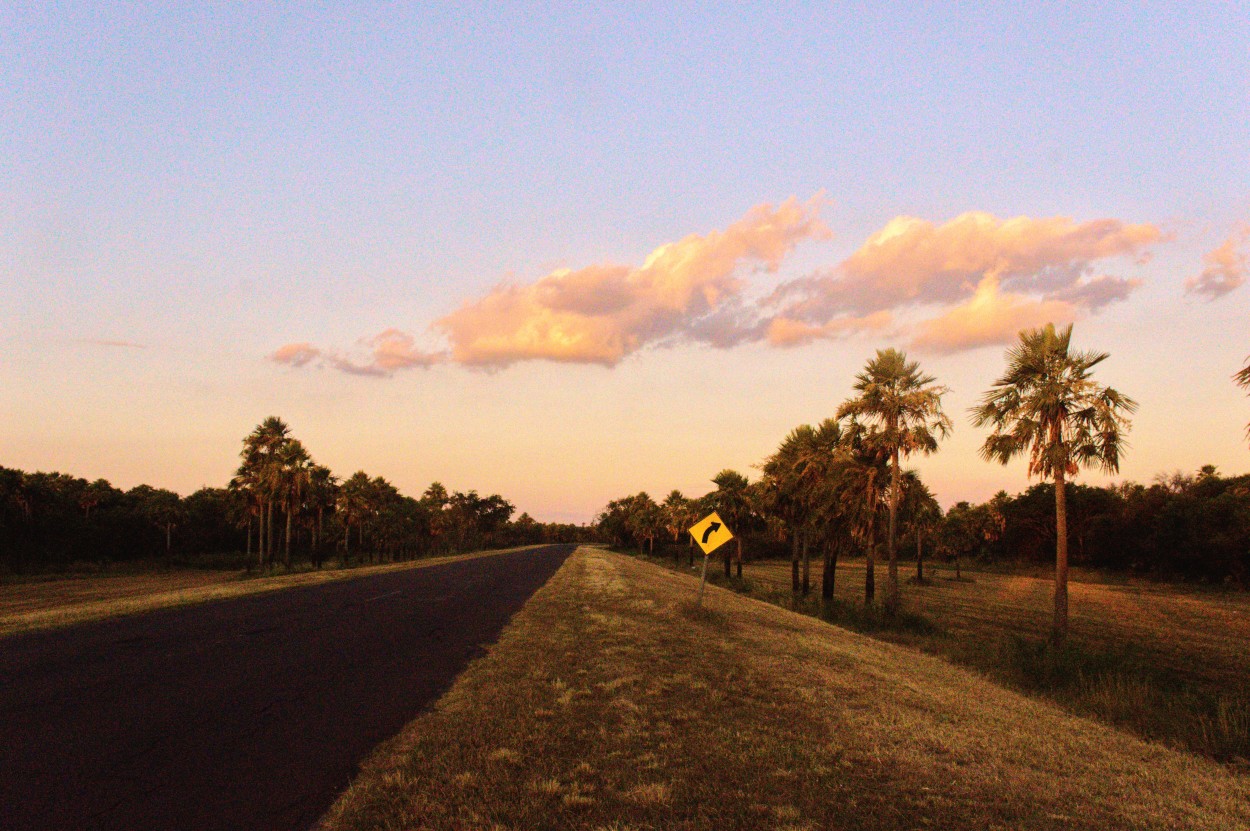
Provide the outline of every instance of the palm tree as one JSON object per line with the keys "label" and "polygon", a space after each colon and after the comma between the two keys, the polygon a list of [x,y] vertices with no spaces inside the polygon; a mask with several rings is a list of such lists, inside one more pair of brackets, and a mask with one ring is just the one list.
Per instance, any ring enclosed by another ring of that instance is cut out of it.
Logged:
{"label": "palm tree", "polygon": [[674,562],[680,564],[680,549],[676,547],[682,533],[690,524],[688,517],[690,512],[689,502],[680,491],[675,489],[665,498],[662,504],[665,530],[672,535],[674,546]]}
{"label": "palm tree", "polygon": [[1110,355],[1100,352],[1073,352],[1070,348],[1072,325],[1058,332],[1052,323],[1042,328],[1019,332],[1019,342],[1007,351],[1007,370],[972,412],[975,426],[992,425],[993,431],[981,448],[983,458],[1005,464],[1018,455],[1029,453],[1029,475],[1054,478],[1057,536],[1053,639],[1057,645],[1065,640],[1068,626],[1066,480],[1083,466],[1098,465],[1104,472],[1117,473],[1131,414],[1138,408],[1136,402],[1112,388],[1100,385],[1091,378],[1091,370]]}
{"label": "palm tree", "polygon": [[852,417],[842,426],[840,446],[842,457],[837,469],[835,514],[849,527],[851,535],[865,551],[865,606],[872,606],[875,596],[875,568],[878,532],[889,453],[878,428],[865,426]]}
{"label": "palm tree", "polygon": [[930,533],[942,516],[941,509],[931,491],[914,470],[906,470],[902,475],[902,498],[900,504],[900,510],[907,524],[915,535],[916,547],[916,582],[922,585],[925,581],[923,567],[923,535]]}
{"label": "palm tree", "polygon": [[371,485],[371,480],[364,471],[357,471],[339,487],[336,509],[342,519],[344,530],[344,566],[350,562],[350,540],[352,527],[356,526],[359,531],[358,536],[363,549],[363,525],[368,514]]}
{"label": "palm tree", "polygon": [[[748,481],[746,477],[739,473],[730,469],[724,469],[711,480],[718,488],[712,495],[715,501],[717,511],[733,532],[736,549],[737,577],[742,578],[742,536],[745,531],[745,524],[749,516],[749,504],[747,500]],[[731,577],[731,556],[729,550],[725,548],[723,558],[725,578]]]}
{"label": "palm tree", "polygon": [[[1246,366],[1233,376],[1235,383],[1241,387],[1250,390],[1250,357],[1246,358]],[[1247,438],[1250,438],[1250,423],[1248,422],[1246,430]]]}
{"label": "palm tree", "polygon": [[860,394],[844,402],[838,409],[838,418],[854,418],[880,431],[880,439],[890,459],[890,481],[888,499],[889,520],[887,533],[888,579],[885,608],[891,614],[897,612],[899,600],[897,564],[897,517],[900,494],[901,460],[917,452],[926,455],[936,452],[938,440],[951,434],[951,421],[941,410],[941,398],[947,388],[936,385],[934,377],[921,372],[917,362],[907,360],[906,354],[893,348],[878,351],[857,377],[854,387]]}
{"label": "palm tree", "polygon": [[316,523],[313,532],[313,567],[320,569],[322,562],[323,528],[325,511],[334,509],[338,492],[338,480],[327,467],[317,464],[312,464],[309,469],[308,502],[316,512]]}
{"label": "palm tree", "polygon": [[289,571],[291,564],[291,542],[293,517],[302,505],[303,495],[311,482],[312,459],[300,441],[296,439],[288,439],[281,446],[277,455],[277,469],[281,476],[276,488],[280,495],[286,522],[284,542],[284,565]]}
{"label": "palm tree", "polygon": [[663,509],[644,491],[629,499],[627,526],[634,537],[641,555],[643,540],[648,543],[648,554],[654,554],[654,538],[664,528],[665,518]]}
{"label": "palm tree", "polygon": [[277,416],[269,416],[245,438],[241,456],[243,460],[234,478],[235,488],[250,493],[256,505],[260,523],[259,546],[259,561],[261,566],[272,560],[273,542],[272,518],[273,506],[282,487],[282,470],[278,456],[290,433],[290,427]]}
{"label": "palm tree", "polygon": [[791,431],[778,448],[760,467],[764,475],[763,484],[765,499],[768,509],[782,520],[788,528],[791,545],[791,563],[792,593],[797,595],[801,591],[800,576],[800,559],[801,527],[808,514],[804,496],[801,458],[810,444],[815,432],[811,425],[803,424]]}

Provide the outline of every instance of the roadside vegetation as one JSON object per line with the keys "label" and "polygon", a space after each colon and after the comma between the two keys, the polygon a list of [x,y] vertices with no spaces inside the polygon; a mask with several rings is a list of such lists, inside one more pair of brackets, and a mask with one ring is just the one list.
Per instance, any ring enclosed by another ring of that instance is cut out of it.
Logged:
{"label": "roadside vegetation", "polygon": [[673,574],[641,560],[583,546],[518,614],[486,656],[470,665],[439,703],[375,753],[359,778],[323,819],[323,831],[378,829],[693,829],[760,828],[784,829],[1224,829],[1250,826],[1250,781],[1214,763],[1142,740],[1003,688],[951,663],[711,587],[703,609],[692,607],[698,578]]}
{"label": "roadside vegetation", "polygon": [[525,513],[514,519],[515,507],[501,496],[449,491],[439,482],[432,483],[419,498],[407,496],[386,479],[359,471],[343,480],[318,463],[281,418],[268,417],[243,440],[238,471],[225,487],[206,487],[186,497],[144,484],[124,491],[103,480],[91,481],[61,473],[30,473],[0,466],[0,581],[16,575],[187,567],[270,573],[318,569],[330,564],[380,563],[454,554],[485,548],[585,540],[592,532],[581,526],[538,523]]}
{"label": "roadside vegetation", "polygon": [[[1019,457],[1041,481],[1015,497],[1001,492],[983,504],[957,503],[944,512],[917,471],[902,468],[909,455],[934,453],[952,425],[941,408],[944,388],[900,351],[879,350],[853,382],[854,394],[820,424],[796,426],[758,467],[756,481],[729,469],[711,478],[715,489],[695,499],[673,491],[658,505],[646,492],[611,501],[597,519],[602,536],[619,549],[664,555],[673,565],[693,565],[698,551],[684,529],[715,509],[737,536],[714,555],[724,563],[714,576],[724,585],[865,632],[944,656],[1027,692],[1045,695],[1073,710],[1232,764],[1245,765],[1250,748],[1250,661],[1227,655],[1233,644],[1245,644],[1250,582],[1250,476],[1224,477],[1210,465],[1193,474],[1164,474],[1151,483],[1091,487],[1072,480],[1084,468],[1118,471],[1136,402],[1093,377],[1109,355],[1073,349],[1071,328],[1024,330],[1006,356],[1006,369],[968,415],[974,425],[990,429],[980,452],[985,461],[1008,463]],[[1160,581],[1179,580],[1231,592],[1228,602],[1178,589],[1108,591],[1093,609],[1079,607],[1094,589],[1082,587],[1069,604],[1069,570],[1074,567]],[[966,578],[962,569],[971,563],[1017,572],[1049,571],[1048,580]],[[878,602],[878,563],[886,563],[884,602]],[[935,582],[932,561],[952,568]],[[901,559],[914,563],[914,573],[902,575]],[[1233,379],[1249,387],[1246,368]]]}
{"label": "roadside vegetation", "polygon": [[[840,562],[833,600],[790,592],[789,564],[781,561],[748,562],[742,580],[713,575],[714,584],[881,639],[921,650],[975,670],[1014,689],[1054,701],[1074,713],[1099,719],[1143,737],[1216,759],[1250,775],[1250,657],[1243,646],[1250,641],[1250,594],[1221,592],[1141,580],[1071,583],[1074,608],[1069,639],[1060,647],[1044,637],[1053,582],[1046,577],[964,570],[957,580],[953,568],[930,569],[924,584],[914,583],[914,562],[908,563],[907,595],[897,616],[860,604],[866,572],[863,559]],[[672,559],[661,555],[653,561],[672,568]],[[814,579],[822,580],[822,564],[816,563]]]}

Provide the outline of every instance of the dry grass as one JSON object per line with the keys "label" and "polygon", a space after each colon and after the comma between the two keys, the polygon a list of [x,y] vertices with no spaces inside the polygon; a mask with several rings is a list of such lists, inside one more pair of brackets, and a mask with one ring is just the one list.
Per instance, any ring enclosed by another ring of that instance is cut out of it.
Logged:
{"label": "dry grass", "polygon": [[[1250,642],[1250,594],[1204,592],[1176,585],[1129,581],[1119,585],[1072,581],[1069,588],[1071,639],[1089,646],[1118,649],[1128,643],[1152,663],[1221,687],[1240,686],[1250,688],[1250,654],[1245,645]],[[926,568],[926,585],[904,582],[914,575],[914,563],[900,569],[902,609],[925,618],[954,638],[981,639],[1006,636],[1041,638],[1048,634],[1051,623],[1053,580],[1044,578],[964,571],[964,582],[955,582],[952,571]],[[765,561],[745,564],[743,575],[755,584],[790,593],[790,562]],[[865,571],[863,559],[838,563],[835,597],[853,603],[862,603]],[[812,562],[812,591],[818,595],[823,564]],[[878,599],[884,596],[886,571],[880,563],[876,572]]]}
{"label": "dry grass", "polygon": [[691,607],[697,581],[621,555],[582,547],[518,614],[488,656],[472,664],[442,700],[374,754],[359,778],[322,821],[327,831],[366,829],[916,829],[1225,829],[1250,827],[1250,780],[1200,758],[1148,743],[1013,692],[947,662],[711,587],[705,610]]}
{"label": "dry grass", "polygon": [[167,607],[192,604],[370,575],[504,553],[500,551],[484,551],[391,564],[311,571],[264,577],[252,577],[242,572],[218,572],[182,571],[65,578],[0,584],[0,637],[22,632],[60,627],[122,615],[141,613]]}
{"label": "dry grass", "polygon": [[[1244,766],[1250,754],[1250,651],[1250,594],[1204,592],[1189,587],[1130,580],[1113,583],[1070,582],[1071,631],[1068,649],[1058,654],[1044,646],[1051,622],[1053,580],[1028,576],[964,571],[964,581],[953,580],[953,571],[926,569],[926,584],[911,583],[914,564],[900,570],[903,626],[861,626],[847,614],[862,607],[865,569],[863,559],[839,563],[836,584],[837,613],[833,618],[884,639],[922,649],[977,669],[1018,688],[1044,694],[1076,712],[1134,730],[1144,737],[1162,740]],[[818,596],[822,570],[819,560],[812,563],[813,597],[797,603],[791,598],[789,560],[746,563],[742,588],[755,596],[812,614],[823,614]],[[885,567],[877,565],[878,603],[884,592]]]}

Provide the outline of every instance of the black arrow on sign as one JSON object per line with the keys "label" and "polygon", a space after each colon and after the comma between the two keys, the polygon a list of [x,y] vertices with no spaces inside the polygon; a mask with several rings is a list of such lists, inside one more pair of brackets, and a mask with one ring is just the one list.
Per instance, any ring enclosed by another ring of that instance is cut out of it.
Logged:
{"label": "black arrow on sign", "polygon": [[702,544],[706,544],[712,534],[713,534],[721,528],[720,523],[712,522],[705,531],[702,537]]}

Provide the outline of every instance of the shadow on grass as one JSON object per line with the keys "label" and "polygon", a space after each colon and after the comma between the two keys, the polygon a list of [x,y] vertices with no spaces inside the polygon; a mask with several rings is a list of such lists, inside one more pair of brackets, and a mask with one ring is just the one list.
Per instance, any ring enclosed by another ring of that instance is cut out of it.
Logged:
{"label": "shadow on grass", "polygon": [[[818,593],[803,597],[748,578],[727,577],[711,562],[707,582],[858,632],[915,648],[978,671],[1010,688],[1055,702],[1071,712],[1108,723],[1147,738],[1214,758],[1242,772],[1250,773],[1250,692],[1240,688],[1210,689],[1155,664],[1148,653],[1132,644],[1096,647],[1073,640],[1059,648],[1043,637],[979,637],[971,633],[949,632],[925,616],[904,611],[892,616],[879,607],[837,599],[823,603]],[[934,583],[973,583],[973,578],[935,575]],[[657,558],[650,561],[672,569],[672,560]]]}

